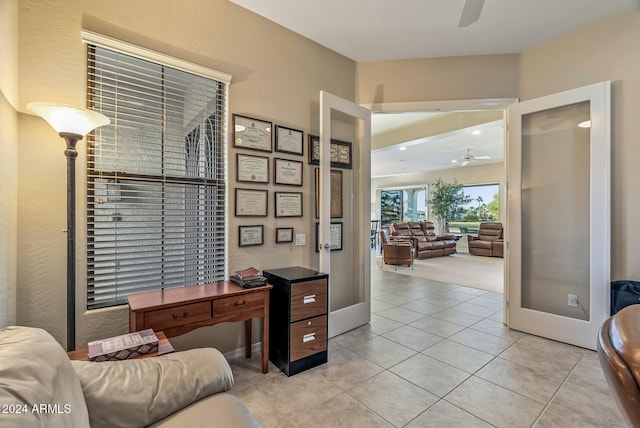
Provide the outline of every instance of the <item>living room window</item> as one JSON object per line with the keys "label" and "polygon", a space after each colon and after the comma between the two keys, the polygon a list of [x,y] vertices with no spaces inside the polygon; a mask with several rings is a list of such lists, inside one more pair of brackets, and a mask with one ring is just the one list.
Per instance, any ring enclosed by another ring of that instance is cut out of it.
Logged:
{"label": "living room window", "polygon": [[88,99],[90,107],[111,119],[111,124],[98,129],[88,143],[87,162],[87,309],[124,304],[126,294],[212,282],[225,279],[226,128],[227,82],[174,67],[178,60],[173,60],[169,66],[88,42]]}

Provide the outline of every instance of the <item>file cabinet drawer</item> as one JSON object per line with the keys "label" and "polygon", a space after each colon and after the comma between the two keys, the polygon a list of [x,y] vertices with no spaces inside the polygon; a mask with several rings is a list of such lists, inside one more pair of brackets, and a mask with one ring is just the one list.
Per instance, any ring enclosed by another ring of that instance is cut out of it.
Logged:
{"label": "file cabinet drawer", "polygon": [[292,362],[323,351],[327,350],[327,315],[321,316],[300,321],[291,324],[291,337],[290,360]]}
{"label": "file cabinet drawer", "polygon": [[291,322],[313,317],[327,313],[327,279],[319,279],[310,281],[295,283],[291,285]]}

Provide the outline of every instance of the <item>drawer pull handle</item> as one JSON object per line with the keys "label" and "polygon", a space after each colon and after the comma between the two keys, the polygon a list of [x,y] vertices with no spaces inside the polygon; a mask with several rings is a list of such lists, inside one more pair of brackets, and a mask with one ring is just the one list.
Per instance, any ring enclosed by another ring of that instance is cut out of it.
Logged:
{"label": "drawer pull handle", "polygon": [[187,317],[189,314],[189,312],[188,311],[184,311],[182,315],[175,314],[172,314],[173,319],[179,319]]}
{"label": "drawer pull handle", "polygon": [[241,300],[243,301],[236,301],[234,304],[237,306],[241,306],[245,304],[246,304],[247,301],[245,300]]}
{"label": "drawer pull handle", "polygon": [[304,296],[303,301],[304,304],[307,304],[316,302],[316,296],[315,294],[313,295]]}
{"label": "drawer pull handle", "polygon": [[306,343],[315,340],[315,332],[313,333],[305,334],[303,337],[303,343]]}

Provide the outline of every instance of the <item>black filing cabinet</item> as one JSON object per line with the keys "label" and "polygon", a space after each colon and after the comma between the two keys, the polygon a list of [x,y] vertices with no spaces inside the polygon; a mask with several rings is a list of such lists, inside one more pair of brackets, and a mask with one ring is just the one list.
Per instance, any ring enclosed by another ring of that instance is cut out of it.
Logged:
{"label": "black filing cabinet", "polygon": [[269,353],[270,361],[286,374],[290,376],[316,366],[327,362],[328,358],[327,346],[328,342],[327,328],[328,310],[328,274],[302,267],[288,267],[283,268],[263,270],[263,274],[273,287],[270,294],[270,314]]}

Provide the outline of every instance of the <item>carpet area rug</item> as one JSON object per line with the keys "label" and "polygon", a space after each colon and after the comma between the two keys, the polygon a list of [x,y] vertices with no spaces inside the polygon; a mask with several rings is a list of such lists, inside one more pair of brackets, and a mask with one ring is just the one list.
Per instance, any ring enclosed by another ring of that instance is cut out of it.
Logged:
{"label": "carpet area rug", "polygon": [[398,266],[397,271],[393,265],[383,264],[383,259],[381,255],[376,255],[376,263],[379,268],[385,271],[425,278],[442,282],[470,287],[495,292],[503,293],[504,287],[503,258],[478,256],[462,253],[458,253],[453,255],[419,260],[415,260],[413,269],[406,266]]}

